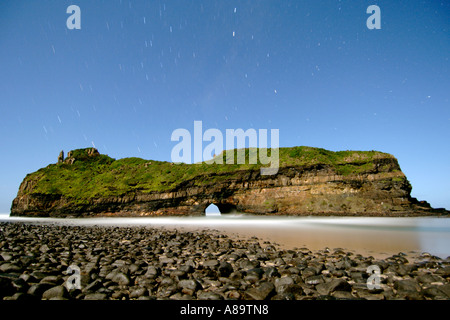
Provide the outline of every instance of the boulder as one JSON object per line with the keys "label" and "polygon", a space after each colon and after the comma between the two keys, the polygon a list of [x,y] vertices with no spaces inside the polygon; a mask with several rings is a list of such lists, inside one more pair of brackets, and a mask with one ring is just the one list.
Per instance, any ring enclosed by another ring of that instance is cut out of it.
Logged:
{"label": "boulder", "polygon": [[68,297],[66,288],[63,286],[55,286],[45,291],[42,295],[42,299],[48,300],[53,299],[57,299],[64,298]]}
{"label": "boulder", "polygon": [[273,283],[269,282],[264,282],[259,285],[259,286],[246,290],[244,294],[245,298],[251,300],[264,300],[268,298],[274,293],[275,293],[275,287]]}
{"label": "boulder", "polygon": [[351,287],[349,283],[346,280],[342,279],[334,279],[330,281],[330,282],[318,284],[315,289],[319,292],[319,294],[327,296],[336,291],[351,291]]}

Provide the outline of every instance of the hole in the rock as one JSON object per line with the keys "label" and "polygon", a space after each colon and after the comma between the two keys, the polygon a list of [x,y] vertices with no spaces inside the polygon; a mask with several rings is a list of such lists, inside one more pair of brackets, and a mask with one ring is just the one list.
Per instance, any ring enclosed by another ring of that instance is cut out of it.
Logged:
{"label": "hole in the rock", "polygon": [[205,210],[205,215],[209,216],[216,215],[221,215],[221,213],[219,209],[216,205],[212,204],[210,204]]}

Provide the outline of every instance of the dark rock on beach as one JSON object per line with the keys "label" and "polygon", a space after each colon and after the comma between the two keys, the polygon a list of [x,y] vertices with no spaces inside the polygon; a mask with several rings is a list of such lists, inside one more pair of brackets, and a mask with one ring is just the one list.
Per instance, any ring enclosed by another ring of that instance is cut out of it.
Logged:
{"label": "dark rock on beach", "polygon": [[[54,223],[39,225],[31,223],[7,222],[0,224],[0,300],[149,300],[160,299],[183,300],[306,300],[355,299],[380,300],[400,299],[417,300],[450,300],[450,258],[444,259],[424,253],[417,258],[401,253],[385,259],[377,259],[360,255],[341,248],[320,250],[314,253],[306,248],[290,250],[277,249],[275,245],[252,238],[245,240],[232,239],[215,231],[198,231],[192,232],[144,227],[68,226]],[[376,264],[380,271],[377,287],[369,287],[367,283],[372,274],[367,268]]]}

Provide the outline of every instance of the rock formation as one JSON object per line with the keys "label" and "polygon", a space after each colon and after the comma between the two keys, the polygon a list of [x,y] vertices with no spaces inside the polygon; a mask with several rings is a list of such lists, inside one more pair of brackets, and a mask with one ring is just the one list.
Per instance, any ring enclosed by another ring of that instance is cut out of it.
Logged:
{"label": "rock formation", "polygon": [[59,155],[58,158],[58,164],[63,162],[64,160],[64,151],[62,150]]}
{"label": "rock formation", "polygon": [[[77,159],[74,154],[74,151],[69,151],[67,155],[67,158],[64,159],[64,154],[62,150],[58,158],[58,163],[62,163],[63,162],[69,164],[73,164]],[[97,149],[93,148],[88,148],[84,150],[85,151],[81,154],[81,158],[78,159],[81,160],[86,160],[86,157],[94,157],[100,155]],[[61,162],[60,160],[61,157]]]}
{"label": "rock formation", "polygon": [[387,216],[443,215],[450,213],[443,209],[432,209],[428,203],[418,201],[410,195],[412,187],[401,170],[396,158],[389,154],[373,151],[368,152],[352,151],[333,152],[322,149],[306,147],[280,148],[280,167],[277,175],[264,176],[259,173],[260,165],[236,165],[180,164],[131,158],[116,160],[101,154],[94,148],[72,150],[62,163],[50,165],[25,177],[12,204],[11,215],[16,216],[133,216],[202,215],[210,203],[217,205],[222,213],[237,212],[256,214],[287,215],[346,215]]}

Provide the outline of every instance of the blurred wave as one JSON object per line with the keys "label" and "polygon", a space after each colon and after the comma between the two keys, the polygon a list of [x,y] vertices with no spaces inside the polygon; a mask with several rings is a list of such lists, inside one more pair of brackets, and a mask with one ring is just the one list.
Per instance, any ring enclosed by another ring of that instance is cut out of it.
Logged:
{"label": "blurred wave", "polygon": [[255,236],[265,240],[277,243],[287,248],[302,247],[307,247],[312,250],[328,247],[340,247],[373,254],[394,254],[400,252],[427,252],[442,257],[450,256],[450,219],[437,217],[392,218],[378,217],[315,217],[273,216],[251,215],[237,212],[232,214],[212,214],[204,216],[174,217],[135,217],[125,218],[121,217],[67,218],[37,218],[0,216],[0,221],[13,221],[40,224],[52,224],[82,226],[141,226],[190,229],[188,230],[212,229],[243,236]]}

